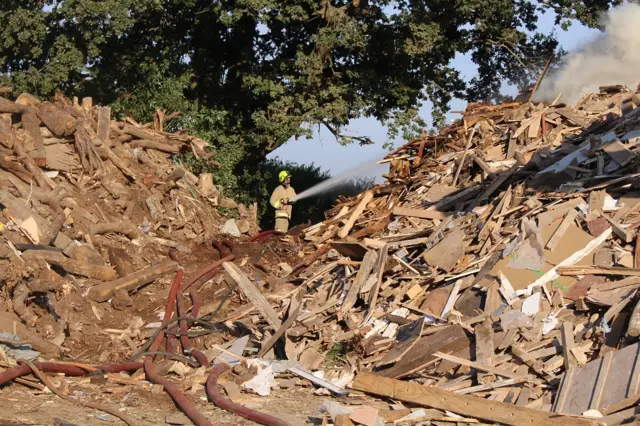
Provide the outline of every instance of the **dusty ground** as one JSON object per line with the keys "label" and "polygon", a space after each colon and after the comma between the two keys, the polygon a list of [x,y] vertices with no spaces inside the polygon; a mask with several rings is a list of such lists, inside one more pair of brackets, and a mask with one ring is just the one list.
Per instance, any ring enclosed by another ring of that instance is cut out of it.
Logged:
{"label": "dusty ground", "polygon": [[[123,425],[123,421],[99,411],[74,405],[51,394],[42,394],[19,385],[13,385],[0,390],[0,426],[9,425],[54,425],[57,419],[80,426],[107,425]],[[157,395],[147,391],[136,390],[120,395],[106,394],[102,395],[85,387],[92,401],[117,409],[131,418],[140,426],[164,425],[168,416],[182,418],[187,424],[191,424],[175,407],[173,403],[165,393]],[[320,424],[319,419],[310,417],[326,397],[315,396],[310,389],[273,390],[271,396],[262,398],[245,394],[240,403],[270,414],[276,415],[292,425],[305,425]],[[251,425],[256,424],[219,409],[204,399],[204,393],[189,397],[203,414],[215,425]],[[80,401],[88,397],[83,392],[83,385],[72,385],[70,387]],[[78,383],[77,379],[68,381]]]}

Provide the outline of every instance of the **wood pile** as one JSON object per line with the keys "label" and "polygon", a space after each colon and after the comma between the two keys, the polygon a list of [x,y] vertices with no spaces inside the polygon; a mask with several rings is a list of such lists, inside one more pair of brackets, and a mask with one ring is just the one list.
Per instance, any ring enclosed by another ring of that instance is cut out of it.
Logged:
{"label": "wood pile", "polygon": [[[636,233],[640,223],[639,156],[640,136],[640,98],[633,92],[603,88],[603,93],[587,96],[575,106],[535,104],[469,105],[459,120],[435,136],[426,134],[391,153],[385,161],[391,164],[387,182],[333,208],[325,221],[303,230],[302,260],[288,277],[294,288],[268,302],[246,290],[253,283],[236,271],[229,281],[244,281],[241,290],[263,319],[250,325],[263,357],[282,357],[300,362],[304,370],[323,372],[314,382],[342,397],[339,413],[330,415],[334,424],[453,424],[566,425],[617,424],[637,418],[640,395],[640,239]],[[365,420],[358,420],[363,405],[376,412]],[[373,401],[360,392],[386,398],[389,404]]]}
{"label": "wood pile", "polygon": [[203,140],[183,132],[173,133],[165,131],[166,123],[177,115],[166,115],[158,109],[153,123],[142,125],[129,118],[122,122],[112,120],[110,108],[93,106],[90,98],[72,101],[59,95],[54,102],[43,102],[31,95],[23,94],[13,101],[0,96],[0,206],[2,210],[0,238],[0,281],[6,284],[5,295],[13,300],[9,305],[28,326],[35,326],[39,317],[24,303],[30,294],[41,292],[59,295],[72,277],[76,287],[92,287],[88,295],[92,300],[103,302],[119,290],[133,290],[175,270],[178,263],[159,263],[172,250],[188,254],[194,245],[210,242],[219,232],[220,225],[227,219],[217,211],[217,206],[239,209],[248,224],[246,231],[257,232],[255,206],[248,209],[221,195],[210,174],[194,176],[179,163],[177,154],[190,152],[215,164]]}

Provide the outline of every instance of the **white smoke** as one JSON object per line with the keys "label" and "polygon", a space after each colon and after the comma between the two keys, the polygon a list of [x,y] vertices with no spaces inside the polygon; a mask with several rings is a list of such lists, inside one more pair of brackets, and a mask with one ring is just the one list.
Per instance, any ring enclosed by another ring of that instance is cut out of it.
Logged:
{"label": "white smoke", "polygon": [[548,75],[543,81],[534,97],[534,101],[551,101],[561,94],[561,101],[571,104],[576,102],[586,94],[598,92],[600,86],[622,84],[634,90],[640,81],[640,4],[626,3],[609,11],[601,20],[602,26],[606,29],[594,39],[564,57],[562,67],[557,71]]}

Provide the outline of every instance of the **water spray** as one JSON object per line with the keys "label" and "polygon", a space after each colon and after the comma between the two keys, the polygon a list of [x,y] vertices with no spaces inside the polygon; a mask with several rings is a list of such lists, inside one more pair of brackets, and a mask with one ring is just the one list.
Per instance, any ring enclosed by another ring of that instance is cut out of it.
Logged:
{"label": "water spray", "polygon": [[291,199],[292,202],[297,201],[326,192],[345,183],[349,179],[353,177],[362,175],[365,172],[379,165],[377,160],[372,160],[367,162],[366,162],[357,167],[332,178],[326,180],[302,192]]}

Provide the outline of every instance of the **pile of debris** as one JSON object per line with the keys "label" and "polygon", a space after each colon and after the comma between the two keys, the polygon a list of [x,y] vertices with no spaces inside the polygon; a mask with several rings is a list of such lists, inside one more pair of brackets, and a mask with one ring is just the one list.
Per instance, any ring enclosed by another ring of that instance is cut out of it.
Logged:
{"label": "pile of debris", "polygon": [[[190,152],[215,164],[211,153],[205,151],[205,141],[182,132],[170,133],[164,131],[166,123],[178,114],[166,116],[162,110],[157,110],[153,124],[142,125],[129,118],[124,122],[112,121],[110,107],[93,107],[91,98],[69,100],[59,95],[54,102],[42,102],[32,95],[22,94],[14,102],[0,96],[0,201],[3,216],[0,222],[0,281],[9,299],[0,310],[3,324],[16,322],[11,310],[20,317],[21,337],[33,343],[35,348],[49,356],[59,356],[69,327],[79,326],[66,318],[71,293],[88,295],[91,301],[103,302],[118,294],[112,305],[120,309],[132,305],[127,293],[177,270],[178,262],[164,260],[169,252],[187,255],[197,246],[210,241],[220,233],[220,226],[229,221],[218,211],[217,206],[238,210],[240,218],[231,223],[245,233],[258,232],[256,206],[247,208],[222,195],[215,185],[211,174],[193,175],[179,163],[179,154]],[[46,329],[45,335],[55,336],[54,343],[28,329],[37,325]],[[40,320],[42,316],[57,319],[46,327]]]}
{"label": "pile of debris", "polygon": [[[162,322],[140,321],[110,332],[120,336],[124,363],[100,366],[105,380],[130,385],[146,379],[162,386],[195,425],[212,424],[195,406],[205,393],[216,405],[262,424],[283,425],[284,421],[237,404],[243,392],[266,396],[279,387],[314,384],[317,395],[334,395],[316,413],[325,424],[346,425],[423,424],[614,425],[637,421],[640,372],[640,243],[635,231],[640,225],[639,150],[640,136],[640,97],[620,87],[608,87],[574,105],[518,103],[495,105],[473,104],[461,113],[463,118],[434,136],[424,135],[388,155],[388,183],[371,189],[327,212],[327,219],[294,235],[259,234],[247,241],[216,243],[221,256],[203,268],[178,272],[161,315]],[[3,174],[22,198],[0,189],[7,224],[31,240],[30,216],[38,227],[38,241],[14,243],[4,257],[39,260],[63,269],[71,276],[107,281],[116,278],[106,260],[118,271],[120,259],[93,250],[114,241],[178,248],[189,237],[186,218],[159,217],[148,231],[111,225],[118,199],[112,186],[101,195],[113,198],[108,207],[91,200],[83,188],[105,188],[64,171],[65,189],[79,195],[50,203],[51,197],[37,181],[37,159],[53,160],[36,154],[38,144],[29,147],[24,117],[21,130],[13,130],[13,162],[0,166],[15,176]],[[58,108],[98,134],[86,144],[76,130],[75,145],[81,162],[89,147],[119,170],[119,179],[141,195],[152,212],[154,190],[165,189],[157,207],[182,216],[181,201],[193,185],[187,174],[174,180],[142,177],[152,146],[146,142],[121,140],[137,132],[136,138],[169,146],[187,147],[202,156],[198,140],[184,135],[169,135],[131,124],[111,124],[112,142],[104,143],[89,118],[91,114],[69,105]],[[114,282],[119,282],[120,296],[177,269],[177,262],[165,258],[160,264],[126,274],[106,284],[80,280],[93,302],[116,301]],[[81,368],[39,363],[14,367],[0,374],[0,384],[42,368],[71,375],[87,374]],[[110,153],[133,145],[148,148],[126,163]],[[32,279],[20,295],[56,281],[48,277]],[[207,207],[189,198],[194,217]],[[214,239],[201,217],[204,239]],[[63,249],[56,244],[62,233],[69,240]],[[192,300],[192,309],[185,309],[184,294]],[[17,311],[28,325],[31,313]],[[139,370],[130,377],[112,373]],[[299,263],[288,263],[293,251]],[[38,116],[56,137],[44,116]],[[52,179],[46,171],[38,179]],[[144,356],[144,365],[132,361]],[[40,111],[48,107],[28,105]]]}
{"label": "pile of debris", "polygon": [[[279,339],[287,359],[299,362],[304,370],[322,372],[322,376],[307,378],[337,394],[364,392],[411,405],[391,404],[386,409],[362,408],[362,399],[343,398],[343,405],[330,411],[336,424],[378,425],[395,421],[401,424],[465,424],[480,421],[499,424],[616,424],[636,415],[639,396],[640,348],[639,262],[640,190],[637,186],[640,132],[640,98],[632,92],[603,87],[603,93],[587,97],[575,106],[533,104],[469,105],[462,119],[435,136],[425,135],[390,154],[389,182],[335,207],[325,221],[303,230],[306,258],[294,267],[291,282],[299,286],[276,308],[246,291],[245,295],[259,311],[271,336],[261,339],[259,356],[265,355]],[[281,320],[274,312],[288,312]]]}

